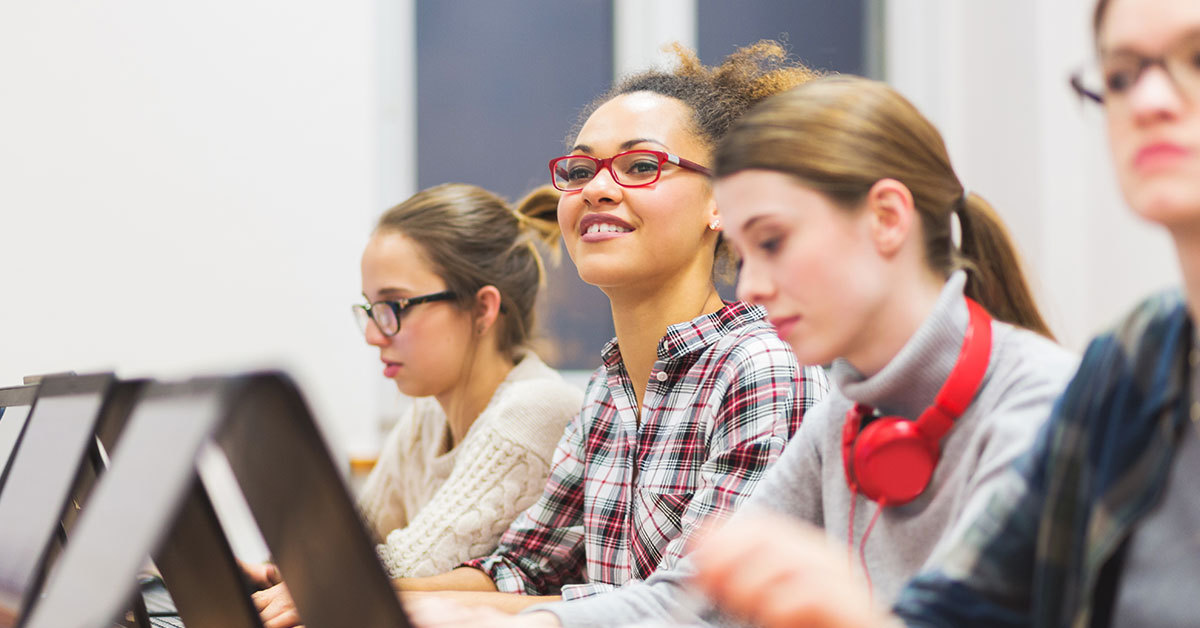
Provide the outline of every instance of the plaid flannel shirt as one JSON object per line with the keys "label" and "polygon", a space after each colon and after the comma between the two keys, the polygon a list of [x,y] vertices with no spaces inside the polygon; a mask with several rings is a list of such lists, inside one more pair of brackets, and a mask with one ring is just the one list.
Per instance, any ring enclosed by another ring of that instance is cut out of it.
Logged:
{"label": "plaid flannel shirt", "polygon": [[1190,401],[1190,367],[1200,362],[1192,348],[1193,326],[1181,295],[1175,292],[1148,299],[1113,331],[1093,340],[1083,358],[1080,369],[1056,404],[1032,451],[1014,465],[1004,485],[997,488],[986,512],[965,529],[944,554],[933,559],[935,567],[914,579],[898,598],[895,610],[909,626],[1052,627],[1108,626],[1119,578],[1119,554],[1124,543],[1162,496],[1182,430],[1187,427]]}
{"label": "plaid flannel shirt", "polygon": [[689,536],[711,517],[728,515],[747,497],[799,426],[804,412],[828,391],[828,381],[820,368],[800,369],[792,352],[764,319],[764,310],[736,301],[715,313],[671,326],[660,342],[639,418],[632,383],[625,369],[615,339],[604,347],[604,364],[591,377],[580,414],[568,426],[554,456],[543,497],[513,522],[492,555],[464,563],[488,573],[500,591],[540,595],[561,593],[565,599],[577,599],[645,578],[661,566],[671,566],[685,551]]}

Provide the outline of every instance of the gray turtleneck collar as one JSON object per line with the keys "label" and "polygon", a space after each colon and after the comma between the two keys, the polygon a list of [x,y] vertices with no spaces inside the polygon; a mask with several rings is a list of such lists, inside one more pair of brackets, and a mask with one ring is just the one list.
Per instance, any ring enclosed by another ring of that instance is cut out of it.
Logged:
{"label": "gray turtleneck collar", "polygon": [[932,312],[897,354],[874,376],[866,377],[847,361],[838,357],[832,365],[832,377],[843,394],[852,401],[873,406],[882,413],[915,419],[933,400],[952,370],[960,352],[968,321],[968,314],[963,294],[967,274],[960,270],[953,273],[946,282]]}

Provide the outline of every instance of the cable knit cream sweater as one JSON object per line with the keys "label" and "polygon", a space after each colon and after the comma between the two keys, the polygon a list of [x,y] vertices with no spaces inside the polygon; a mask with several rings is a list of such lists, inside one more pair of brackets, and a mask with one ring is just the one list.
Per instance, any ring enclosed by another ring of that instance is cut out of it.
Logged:
{"label": "cable knit cream sweater", "polygon": [[448,571],[466,560],[491,553],[509,524],[543,492],[553,451],[569,419],[579,411],[583,393],[531,353],[527,353],[502,383],[460,443],[451,451],[441,452],[447,430],[445,414],[434,398],[417,398],[386,439],[380,458],[365,482],[358,502],[372,530],[386,542],[376,548],[391,577],[427,576]]}

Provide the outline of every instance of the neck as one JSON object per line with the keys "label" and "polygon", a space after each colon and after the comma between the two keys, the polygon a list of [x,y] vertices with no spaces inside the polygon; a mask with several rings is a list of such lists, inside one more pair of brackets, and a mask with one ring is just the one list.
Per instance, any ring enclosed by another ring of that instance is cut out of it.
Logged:
{"label": "neck", "polygon": [[905,289],[893,289],[868,318],[855,343],[859,349],[844,356],[859,372],[868,377],[875,375],[895,357],[933,311],[946,280],[931,272],[924,272],[902,283]]}
{"label": "neck", "polygon": [[435,396],[446,416],[450,439],[448,450],[457,446],[489,403],[499,385],[504,381],[515,364],[493,347],[494,343],[485,338],[481,340],[474,359],[465,367],[457,385],[450,390]]}
{"label": "neck", "polygon": [[1183,280],[1188,308],[1193,318],[1200,312],[1200,229],[1185,231],[1172,229],[1171,234],[1174,241]]}
{"label": "neck", "polygon": [[637,407],[639,411],[654,363],[657,359],[657,346],[669,326],[721,310],[723,304],[710,278],[710,271],[688,273],[669,282],[643,286],[604,289],[610,300],[615,331],[623,362],[635,389]]}

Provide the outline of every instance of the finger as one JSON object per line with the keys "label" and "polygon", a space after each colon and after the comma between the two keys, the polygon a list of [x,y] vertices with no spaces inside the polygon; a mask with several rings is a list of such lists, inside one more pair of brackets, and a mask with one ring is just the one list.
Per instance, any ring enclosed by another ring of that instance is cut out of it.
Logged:
{"label": "finger", "polygon": [[251,594],[252,601],[254,602],[256,610],[261,614],[267,606],[268,606],[273,598],[273,595],[266,590],[258,591]]}
{"label": "finger", "polygon": [[262,623],[265,628],[295,628],[300,625],[300,619],[298,614],[293,608]]}
{"label": "finger", "polygon": [[276,565],[272,563],[264,563],[264,579],[272,585],[276,585],[282,583],[282,577]]}

